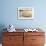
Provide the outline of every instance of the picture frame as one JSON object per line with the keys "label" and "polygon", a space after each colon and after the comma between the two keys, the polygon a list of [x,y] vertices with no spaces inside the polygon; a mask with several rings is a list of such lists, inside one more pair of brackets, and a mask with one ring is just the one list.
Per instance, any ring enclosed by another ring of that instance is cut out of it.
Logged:
{"label": "picture frame", "polygon": [[17,11],[17,18],[20,19],[34,19],[34,8],[30,7],[19,7]]}

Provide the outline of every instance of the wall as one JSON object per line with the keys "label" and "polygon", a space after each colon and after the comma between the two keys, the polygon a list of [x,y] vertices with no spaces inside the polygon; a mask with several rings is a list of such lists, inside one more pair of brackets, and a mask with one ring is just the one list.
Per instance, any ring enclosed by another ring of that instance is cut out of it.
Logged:
{"label": "wall", "polygon": [[[0,19],[0,23],[7,25],[6,26],[10,24],[16,25],[14,26],[17,27],[23,28],[28,27],[26,28],[30,27],[38,27],[40,25],[42,27],[46,28],[46,20],[45,22],[46,18],[46,8],[45,3],[46,5],[46,0],[1,0],[1,12]],[[34,9],[34,17],[36,17],[32,20],[17,20],[17,8],[19,7],[33,7]]]}

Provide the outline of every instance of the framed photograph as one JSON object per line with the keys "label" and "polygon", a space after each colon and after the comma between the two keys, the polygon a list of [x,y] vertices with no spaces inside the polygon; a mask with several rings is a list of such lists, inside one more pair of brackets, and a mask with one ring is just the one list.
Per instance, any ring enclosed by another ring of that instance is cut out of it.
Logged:
{"label": "framed photograph", "polygon": [[34,8],[28,7],[19,7],[17,12],[19,13],[17,13],[18,17],[17,15],[18,19],[33,19],[34,17]]}

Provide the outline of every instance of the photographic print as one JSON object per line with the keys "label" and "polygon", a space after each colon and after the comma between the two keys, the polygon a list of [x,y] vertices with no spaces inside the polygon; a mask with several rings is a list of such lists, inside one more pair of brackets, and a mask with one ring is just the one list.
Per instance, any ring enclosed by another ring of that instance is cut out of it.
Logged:
{"label": "photographic print", "polygon": [[33,19],[34,17],[34,8],[28,7],[22,7],[18,8],[18,12],[17,10],[18,14],[18,19]]}

